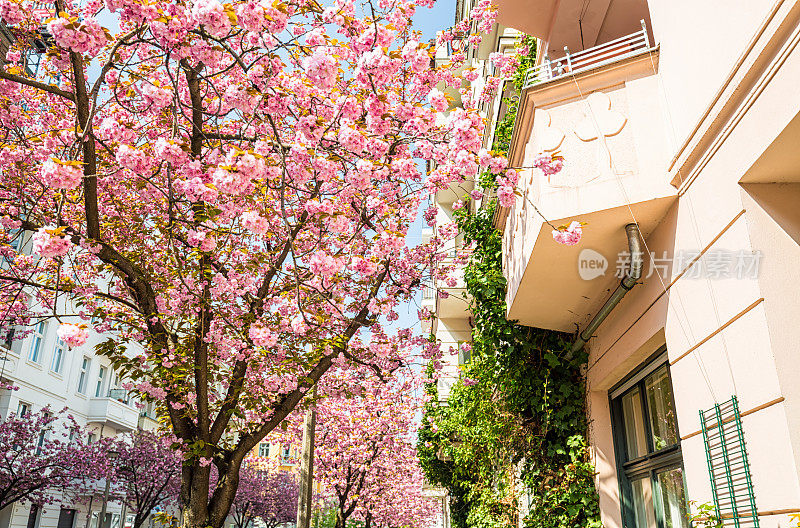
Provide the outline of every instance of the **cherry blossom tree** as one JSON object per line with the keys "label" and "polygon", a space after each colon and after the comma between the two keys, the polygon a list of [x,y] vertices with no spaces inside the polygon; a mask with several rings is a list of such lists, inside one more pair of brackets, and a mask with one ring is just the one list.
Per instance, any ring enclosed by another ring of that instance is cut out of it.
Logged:
{"label": "cherry blossom tree", "polygon": [[52,413],[48,408],[35,412],[30,412],[23,416],[12,414],[0,422],[0,510],[18,501],[26,501],[41,505],[52,503],[57,492],[73,489],[78,475],[94,479],[102,477],[104,469],[103,458],[95,447],[84,444],[79,430],[72,417],[59,413]]}
{"label": "cherry blossom tree", "polygon": [[239,487],[231,509],[231,516],[237,528],[247,528],[256,519],[260,519],[267,528],[276,528],[283,524],[295,521],[297,516],[298,494],[299,488],[294,476],[286,472],[274,470],[267,470],[251,463],[243,466],[240,475]]}
{"label": "cherry blossom tree", "polygon": [[[66,325],[59,333],[70,347],[85,343],[91,332],[114,334],[98,348],[141,396],[158,402],[183,453],[180,497],[184,527],[221,528],[235,498],[242,462],[259,441],[281,424],[329,369],[361,369],[382,375],[410,361],[409,352],[421,338],[383,325],[398,318],[397,305],[413,297],[442,240],[411,248],[405,243],[409,226],[432,192],[474,175],[484,166],[513,183],[515,175],[503,173],[504,162],[479,150],[483,121],[465,89],[463,105],[444,116],[436,85],[462,86],[457,71],[466,54],[432,69],[432,51],[409,26],[413,14],[431,0],[335,0],[323,7],[315,0],[154,0],[145,2],[0,0],[0,15],[14,41],[0,70],[0,219],[5,266],[0,273],[0,325],[26,324],[31,318],[54,318]],[[490,0],[481,0],[474,16],[484,30],[494,17]],[[46,47],[35,78],[26,67],[26,59],[35,48]],[[423,176],[420,162],[433,160],[437,168]],[[453,33],[445,32],[435,45],[445,46]],[[211,486],[211,465],[221,475]]]}
{"label": "cherry blossom tree", "polygon": [[294,475],[288,472],[276,471],[270,474],[267,485],[264,504],[259,514],[260,518],[267,528],[275,528],[288,523],[295,523],[297,519],[299,487],[298,482]]}
{"label": "cherry blossom tree", "polygon": [[420,404],[415,395],[420,385],[415,377],[406,375],[387,384],[362,382],[361,394],[354,395],[344,393],[338,397],[325,399],[318,404],[318,421],[315,469],[327,501],[334,504],[336,511],[336,528],[344,528],[349,518],[358,518],[367,526],[421,526],[432,518],[435,505],[422,495],[422,477],[412,442],[415,429],[414,416]]}
{"label": "cherry blossom tree", "polygon": [[114,480],[119,488],[118,494],[134,514],[133,528],[140,528],[146,521],[151,512],[157,507],[164,509],[178,504],[180,488],[181,462],[180,453],[171,447],[173,439],[146,431],[138,431],[133,433],[119,436],[114,439],[113,448],[119,453],[115,463],[115,475]]}

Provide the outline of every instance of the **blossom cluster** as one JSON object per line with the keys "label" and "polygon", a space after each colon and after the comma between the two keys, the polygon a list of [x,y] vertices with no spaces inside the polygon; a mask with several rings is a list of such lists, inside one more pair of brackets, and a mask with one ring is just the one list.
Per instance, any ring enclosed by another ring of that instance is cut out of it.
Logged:
{"label": "blossom cluster", "polygon": [[80,163],[66,163],[56,159],[49,159],[42,164],[40,174],[42,180],[46,185],[55,189],[74,189],[79,185],[83,177],[83,171]]}
{"label": "blossom cluster", "polygon": [[563,168],[563,159],[561,156],[552,154],[542,154],[533,159],[532,166],[542,171],[545,176],[550,176],[559,173]]}
{"label": "blossom cluster", "polygon": [[59,46],[73,51],[79,53],[87,53],[93,56],[97,55],[107,42],[108,38],[103,29],[96,19],[89,17],[79,21],[75,18],[58,17],[48,23],[48,29]]}
{"label": "blossom cluster", "polygon": [[60,231],[53,226],[48,226],[39,229],[32,237],[32,241],[33,251],[41,256],[53,258],[65,255],[73,245],[71,241],[67,236],[63,236]]}
{"label": "blossom cluster", "polygon": [[77,325],[69,323],[62,323],[57,330],[58,337],[66,343],[70,347],[79,347],[86,343],[88,336],[88,331],[84,325]]}
{"label": "blossom cluster", "polygon": [[553,230],[552,233],[553,239],[560,244],[570,246],[578,244],[581,240],[583,231],[582,224],[577,221],[573,221],[567,226],[563,226]]}

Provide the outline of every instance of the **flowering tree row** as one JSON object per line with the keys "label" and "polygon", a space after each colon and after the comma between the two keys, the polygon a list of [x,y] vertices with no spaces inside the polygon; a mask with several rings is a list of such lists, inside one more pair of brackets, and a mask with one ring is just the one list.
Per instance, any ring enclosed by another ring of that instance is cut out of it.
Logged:
{"label": "flowering tree row", "polygon": [[[0,272],[0,325],[25,325],[34,320],[80,316],[84,323],[64,325],[59,335],[71,346],[84,343],[90,331],[114,332],[114,338],[98,348],[141,396],[159,403],[183,456],[180,496],[183,526],[220,528],[234,502],[245,456],[292,411],[330,369],[351,369],[381,376],[413,360],[412,347],[418,340],[407,330],[391,331],[382,323],[397,319],[396,305],[411,298],[436,257],[437,243],[409,248],[405,236],[422,203],[434,190],[475,175],[481,165],[505,178],[502,161],[479,150],[483,121],[472,104],[437,117],[446,100],[434,86],[461,86],[456,70],[464,56],[438,68],[431,67],[432,50],[408,24],[416,10],[427,6],[429,0],[336,0],[322,6],[314,0],[179,0],[52,2],[1,0],[0,16],[15,39],[0,70],[0,221],[4,228],[0,251],[8,264]],[[36,78],[25,68],[25,58],[35,45],[47,47]],[[481,27],[492,24],[490,1],[483,0],[473,14]],[[435,161],[436,169],[424,176],[419,168],[425,160]]]}
{"label": "flowering tree row", "polygon": [[296,522],[297,516],[299,486],[295,475],[286,471],[280,471],[273,468],[265,468],[251,462],[243,466],[240,476],[240,482],[230,514],[237,528],[248,528],[254,520],[258,519],[267,528],[277,528],[285,524]]}
{"label": "flowering tree row", "polygon": [[[317,405],[318,417],[315,458],[315,477],[320,485],[321,500],[336,509],[335,528],[344,528],[350,519],[357,519],[367,528],[384,528],[406,526],[426,526],[432,522],[436,504],[422,494],[422,477],[413,443],[416,432],[415,414],[421,409],[421,386],[417,377],[407,370],[388,383],[377,380],[361,379],[358,391],[343,390],[336,395],[320,401]],[[343,377],[337,380],[344,387],[352,386],[352,381]]]}
{"label": "flowering tree row", "polygon": [[112,500],[122,500],[134,514],[133,528],[141,527],[155,507],[168,507],[177,503],[180,479],[180,457],[170,446],[169,440],[147,432],[139,432],[89,444],[85,440],[88,436],[71,415],[46,408],[23,416],[13,414],[0,422],[0,510],[16,502],[29,502],[43,507],[56,501],[74,505],[97,492],[98,481],[109,479],[112,483]]}

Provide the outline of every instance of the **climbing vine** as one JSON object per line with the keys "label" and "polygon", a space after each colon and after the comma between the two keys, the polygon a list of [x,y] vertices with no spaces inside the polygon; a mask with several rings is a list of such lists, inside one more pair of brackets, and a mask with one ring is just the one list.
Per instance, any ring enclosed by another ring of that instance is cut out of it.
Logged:
{"label": "climbing vine", "polygon": [[[496,205],[495,201],[473,213],[465,206],[454,213],[466,245],[473,248],[464,275],[473,317],[471,361],[461,369],[459,381],[453,385],[445,406],[440,404],[432,366],[428,372],[431,380],[426,389],[429,395],[419,435],[418,454],[427,480],[448,490],[450,498],[451,522],[454,528],[496,528],[518,526],[521,499],[530,506],[522,521],[527,528],[595,528],[600,526],[598,499],[594,484],[594,468],[590,461],[585,437],[587,428],[584,383],[581,369],[586,360],[585,352],[569,355],[572,335],[528,327],[506,320],[506,282],[502,272],[502,240],[492,221]],[[505,119],[499,123],[494,146],[501,151],[506,148],[513,126],[513,116],[508,127]],[[523,72],[528,67],[524,58],[515,78],[521,87]],[[516,103],[508,101],[509,113],[516,110]]]}
{"label": "climbing vine", "polygon": [[505,318],[505,282],[501,268],[501,237],[492,225],[493,205],[470,215],[465,208],[456,215],[466,243],[475,244],[471,259],[465,270],[465,279],[475,325],[472,332],[472,360],[462,370],[460,379],[452,388],[446,406],[439,406],[434,381],[427,386],[430,396],[419,437],[418,452],[427,480],[447,488],[451,497],[452,525],[458,528],[488,528],[516,526],[520,495],[527,496],[530,507],[522,525],[533,528],[599,527],[599,511],[594,482],[594,468],[589,461],[585,435],[587,426],[584,387],[581,369],[586,359],[584,352],[569,356],[572,337],[567,334],[522,326]]}

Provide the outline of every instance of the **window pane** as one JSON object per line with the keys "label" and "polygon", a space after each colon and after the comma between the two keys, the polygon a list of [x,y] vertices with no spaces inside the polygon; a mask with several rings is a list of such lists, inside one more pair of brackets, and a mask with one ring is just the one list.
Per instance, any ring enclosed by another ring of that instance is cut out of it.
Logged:
{"label": "window pane", "polygon": [[32,339],[31,348],[29,354],[29,359],[34,362],[39,362],[39,355],[41,344],[41,336],[34,334]]}
{"label": "window pane", "polygon": [[104,378],[105,378],[106,368],[101,366],[98,376],[96,387],[95,396],[98,397],[102,397]]}
{"label": "window pane", "polygon": [[665,528],[688,528],[689,525],[687,517],[688,513],[687,509],[683,483],[684,483],[682,468],[676,468],[671,470],[660,473],[657,476],[659,486],[662,510],[662,516]]}
{"label": "window pane", "polygon": [[622,396],[622,407],[626,447],[627,460],[632,460],[647,453],[646,439],[640,392],[638,388]]}
{"label": "window pane", "polygon": [[676,416],[672,403],[673,399],[671,383],[666,366],[659,369],[645,379],[645,387],[653,444],[655,452],[678,443]]}
{"label": "window pane", "polygon": [[52,363],[51,370],[56,373],[61,373],[61,370],[63,362],[63,356],[65,345],[63,341],[59,338],[58,338],[55,345]]}
{"label": "window pane", "polygon": [[655,528],[655,515],[653,505],[652,488],[650,478],[642,478],[631,482],[632,490],[632,505],[635,528]]}

